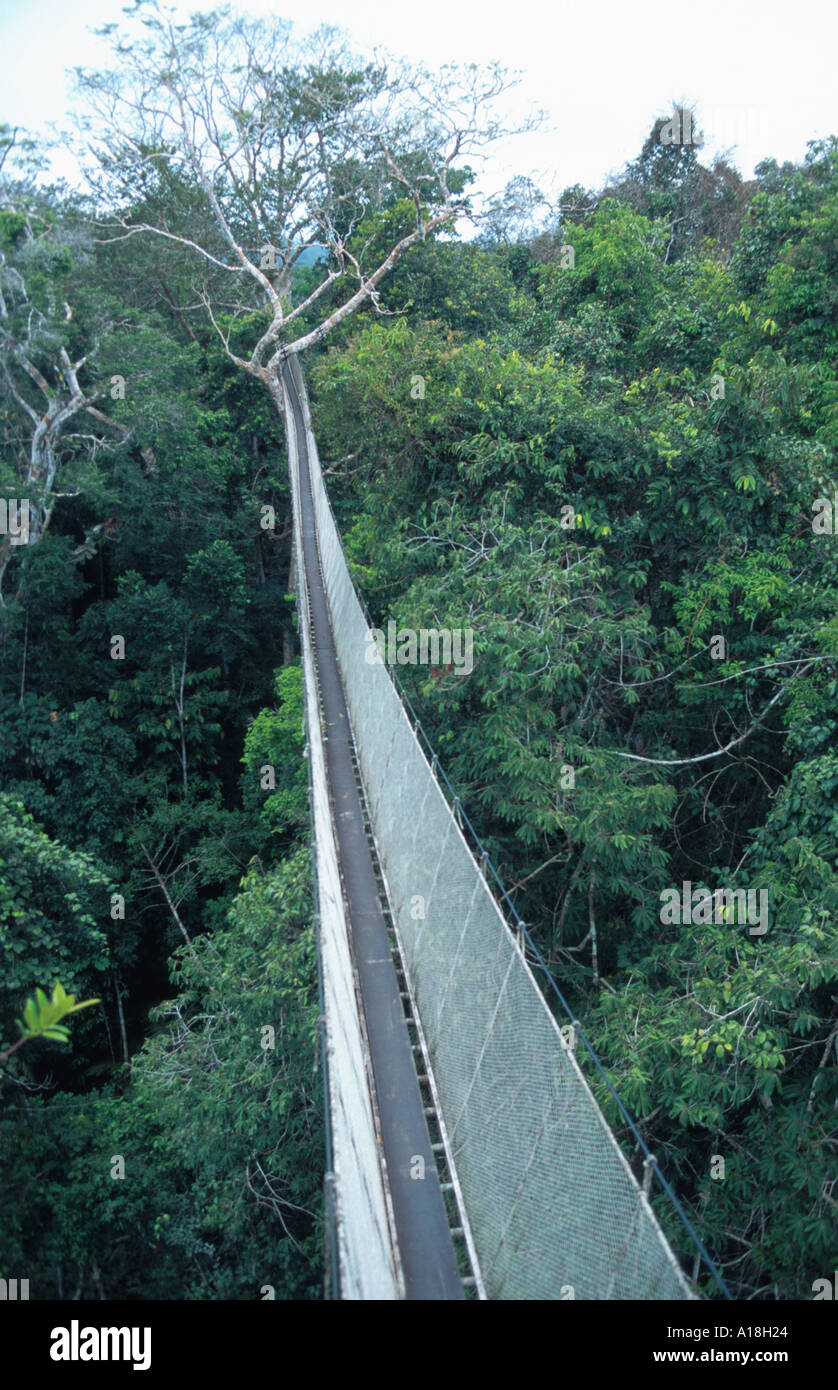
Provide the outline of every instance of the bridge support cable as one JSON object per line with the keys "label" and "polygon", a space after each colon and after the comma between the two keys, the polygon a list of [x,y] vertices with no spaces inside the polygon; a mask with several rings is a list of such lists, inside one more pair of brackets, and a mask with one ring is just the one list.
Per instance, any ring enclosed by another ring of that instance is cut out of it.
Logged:
{"label": "bridge support cable", "polygon": [[[650,1194],[639,1184],[588,1083],[577,1056],[575,1026],[562,1030],[536,982],[527,956],[528,940],[511,930],[428,761],[386,666],[375,660],[369,622],[352,582],[323,481],[300,364],[292,357],[283,370],[288,430],[306,467],[299,472],[299,506],[319,558],[325,608],[316,639],[319,660],[321,630],[341,701],[327,713],[328,749],[348,745],[350,719],[366,809],[405,971],[405,994],[419,1026],[418,1049],[427,1061],[427,1076],[441,1128],[436,1148],[445,1152],[454,1189],[465,1214],[481,1291],[490,1299],[690,1299],[696,1296],[653,1210]],[[363,942],[368,964],[388,974],[393,969],[369,886],[357,931],[350,911],[352,938]],[[684,1261],[698,1253],[726,1296],[724,1285],[676,1204],[668,1228]],[[379,1028],[397,1034],[391,996],[387,1008],[361,985],[371,1054]],[[409,1191],[396,1201],[394,1166],[386,1155],[395,1218],[409,1207]],[[346,777],[332,782],[336,826],[341,827]],[[383,1137],[387,1132],[382,1102],[391,1098],[374,1065]],[[360,821],[351,855],[360,854]]]}
{"label": "bridge support cable", "polygon": [[[463,1299],[463,1289],[426,1118],[355,775],[349,714],[345,702],[318,553],[310,481],[306,430],[296,386],[287,368],[284,377],[286,416],[296,508],[299,599],[307,605],[311,636],[306,665],[317,670],[320,711],[307,679],[307,713],[317,825],[317,866],[321,935],[327,920],[329,933],[342,931],[350,952],[331,939],[324,954],[324,982],[330,1038],[327,1050],[333,1138],[338,1230],[343,1229],[341,1296],[367,1297],[363,1267],[368,1252],[361,1243],[366,1215],[353,1207],[374,1189],[376,1256],[381,1282],[391,1284],[387,1296],[426,1300]],[[340,1094],[341,1047],[348,1014],[356,1071],[352,1079],[354,1118],[345,1114],[346,1098]],[[369,1104],[362,1104],[357,1066],[358,1043],[368,1064]],[[347,998],[347,958],[350,954],[362,1005]],[[341,972],[343,991],[333,995],[327,978],[335,963]],[[389,1265],[383,1251],[385,1211],[392,1247]],[[343,1187],[345,1161],[352,1167],[349,1190]],[[383,1159],[369,1157],[371,1133]],[[321,866],[321,834],[326,838]],[[324,779],[329,816],[323,803]],[[314,757],[320,763],[315,784]],[[361,1125],[361,1140],[352,1130]]]}

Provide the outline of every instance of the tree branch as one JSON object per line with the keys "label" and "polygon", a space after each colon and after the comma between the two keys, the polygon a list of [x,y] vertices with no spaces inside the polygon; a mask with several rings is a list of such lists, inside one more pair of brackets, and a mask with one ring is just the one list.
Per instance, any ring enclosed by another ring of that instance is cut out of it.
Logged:
{"label": "tree branch", "polygon": [[[789,690],[791,684],[787,684],[778,691],[749,729],[731,741],[723,747],[706,754],[691,758],[677,759],[664,759],[650,758],[613,749],[607,751],[625,759],[658,766],[685,766],[697,764],[723,755],[744,742],[762,723],[770,711]],[[807,675],[814,665],[814,660],[807,663],[795,674],[795,678]]]}

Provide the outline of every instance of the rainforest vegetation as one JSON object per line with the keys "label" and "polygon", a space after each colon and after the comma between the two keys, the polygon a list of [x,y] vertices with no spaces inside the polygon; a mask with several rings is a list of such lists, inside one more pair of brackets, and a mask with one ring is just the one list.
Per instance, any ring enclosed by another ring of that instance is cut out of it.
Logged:
{"label": "rainforest vegetation", "polygon": [[[838,1196],[838,624],[838,139],[813,142],[800,165],[765,159],[747,182],[724,158],[705,165],[700,147],[660,140],[667,118],[650,112],[650,134],[636,160],[602,189],[570,188],[540,220],[512,189],[471,240],[434,215],[368,295],[341,318],[353,288],[339,276],[307,304],[322,276],[316,256],[290,264],[281,295],[294,306],[326,479],[359,589],[379,626],[474,629],[474,669],[468,674],[402,667],[398,674],[521,913],[635,1120],[737,1297],[803,1299],[833,1267]],[[281,418],[263,380],[234,362],[273,321],[265,295],[227,312],[186,242],[215,246],[197,183],[162,160],[142,179],[115,142],[101,167],[121,171],[120,214],[172,231],[170,238],[103,231],[102,194],[51,180],[38,144],[6,129],[0,215],[0,496],[8,502],[39,489],[26,545],[0,534],[0,1137],[0,1266],[32,1270],[32,1297],[165,1299],[318,1298],[322,1295],[324,1132],[306,769],[291,556],[290,492]],[[397,170],[385,170],[340,231],[345,263],[380,264],[417,219]],[[660,895],[682,886],[768,891],[768,930],[757,936],[741,921],[665,922]],[[58,982],[87,1007],[54,1032],[12,1050],[27,1000]],[[473,175],[467,164],[450,187],[467,204]],[[350,83],[331,95],[350,109]],[[240,188],[239,230],[251,216]]]}

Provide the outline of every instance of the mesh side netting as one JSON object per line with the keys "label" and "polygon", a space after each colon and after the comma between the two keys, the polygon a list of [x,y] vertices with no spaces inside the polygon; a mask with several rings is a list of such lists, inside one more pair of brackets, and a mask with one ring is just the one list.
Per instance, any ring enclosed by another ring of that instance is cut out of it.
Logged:
{"label": "mesh side netting", "polygon": [[[518,942],[499,909],[434,776],[385,666],[368,662],[368,623],[351,581],[325,491],[309,420],[308,436],[317,533],[339,659],[372,826],[412,990],[424,1032],[446,1128],[487,1295],[507,1299],[682,1299],[694,1296],[530,970]],[[306,410],[305,388],[295,362],[295,378]]]}

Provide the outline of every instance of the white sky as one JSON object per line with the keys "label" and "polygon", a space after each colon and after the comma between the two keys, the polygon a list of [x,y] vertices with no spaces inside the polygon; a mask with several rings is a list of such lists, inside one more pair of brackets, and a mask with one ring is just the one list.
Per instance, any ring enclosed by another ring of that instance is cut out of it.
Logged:
{"label": "white sky", "polygon": [[[715,149],[734,148],[734,161],[746,176],[764,156],[801,160],[808,140],[838,131],[833,93],[838,7],[823,0],[575,0],[353,0],[250,0],[236,7],[252,13],[280,13],[304,32],[324,21],[346,29],[359,47],[383,46],[397,55],[431,64],[453,60],[498,61],[522,71],[521,100],[549,111],[551,130],[506,143],[491,183],[500,187],[512,173],[529,173],[548,192],[578,181],[594,188],[638,153],[655,115],[670,111],[675,100],[696,101],[707,142],[702,161]],[[103,48],[88,30],[122,16],[111,0],[0,0],[0,47],[4,54],[0,120],[36,130],[49,121],[62,122],[69,101],[64,68],[101,64]],[[178,6],[182,13],[214,7],[209,1]]]}

